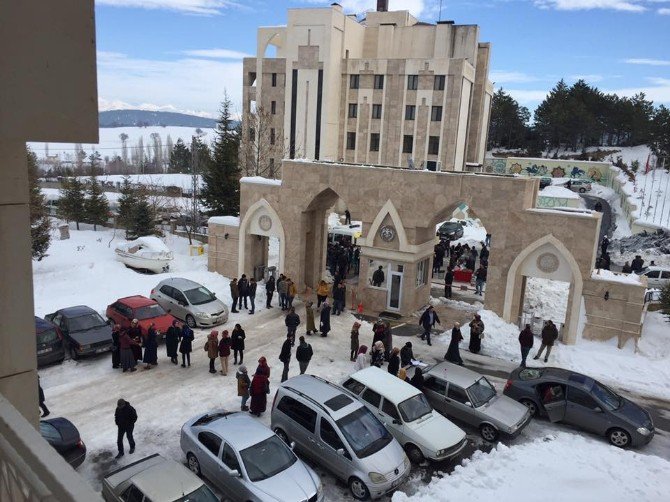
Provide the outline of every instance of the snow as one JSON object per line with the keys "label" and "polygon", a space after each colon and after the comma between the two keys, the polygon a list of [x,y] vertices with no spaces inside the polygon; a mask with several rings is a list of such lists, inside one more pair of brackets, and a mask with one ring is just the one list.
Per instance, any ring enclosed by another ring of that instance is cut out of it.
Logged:
{"label": "snow", "polygon": [[[97,177],[98,182],[110,182],[115,184],[122,184],[127,176],[131,184],[139,184],[150,187],[177,187],[187,192],[191,191],[193,184],[193,176],[188,174],[172,173],[166,173],[162,174],[141,174],[119,175],[102,175]],[[202,188],[203,184],[202,177],[198,175],[198,186]],[[83,182],[91,178],[88,176],[81,176],[77,178]]]}
{"label": "snow", "polygon": [[159,253],[171,253],[170,250],[160,238],[153,236],[143,236],[145,237],[140,237],[132,241],[118,243],[115,248],[121,250],[126,251],[130,248],[140,244],[147,248],[149,251]]}
{"label": "snow", "polygon": [[240,179],[240,183],[247,183],[267,185],[277,186],[281,186],[282,180],[278,179],[274,179],[266,178],[259,176],[252,176],[250,177],[243,177]]}
{"label": "snow", "polygon": [[597,269],[592,271],[591,278],[595,280],[614,282],[625,284],[641,285],[641,281],[639,276],[635,274],[627,274],[619,273],[608,270],[601,269]]}
{"label": "snow", "polygon": [[457,467],[451,475],[433,479],[430,484],[420,488],[410,497],[398,491],[392,498],[393,502],[422,501],[501,501],[524,500],[531,494],[536,494],[535,498],[556,502],[569,500],[575,502],[644,500],[649,501],[666,500],[670,489],[670,462],[661,458],[619,449],[608,445],[600,440],[566,432],[559,432],[538,438],[530,442],[510,447],[500,442],[490,453],[476,452],[470,460]]}
{"label": "snow", "polygon": [[[186,210],[190,209],[192,199],[180,197],[172,197],[161,195],[150,195],[148,197],[150,205],[163,209],[168,209],[173,208],[177,210]],[[56,201],[60,199],[62,194],[60,189],[52,188],[40,188],[41,192],[45,195],[47,201]],[[111,209],[116,209],[122,194],[118,192],[104,192],[104,195],[110,205]]]}
{"label": "snow", "polygon": [[213,216],[208,219],[208,225],[217,224],[221,225],[234,226],[239,227],[240,223],[240,218],[235,216]]}
{"label": "snow", "polygon": [[580,199],[580,196],[576,193],[564,187],[556,185],[549,185],[540,191],[540,196],[549,197],[571,199]]}
{"label": "snow", "polygon": [[528,277],[526,281],[526,290],[523,311],[545,320],[551,319],[556,324],[563,324],[565,319],[570,285],[568,282],[550,280],[537,277]]}

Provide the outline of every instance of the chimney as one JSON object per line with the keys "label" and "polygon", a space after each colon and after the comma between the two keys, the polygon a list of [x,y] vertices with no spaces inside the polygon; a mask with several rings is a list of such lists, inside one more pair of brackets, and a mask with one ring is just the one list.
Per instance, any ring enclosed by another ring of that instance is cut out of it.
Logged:
{"label": "chimney", "polygon": [[387,12],[388,10],[388,0],[377,0],[377,12]]}

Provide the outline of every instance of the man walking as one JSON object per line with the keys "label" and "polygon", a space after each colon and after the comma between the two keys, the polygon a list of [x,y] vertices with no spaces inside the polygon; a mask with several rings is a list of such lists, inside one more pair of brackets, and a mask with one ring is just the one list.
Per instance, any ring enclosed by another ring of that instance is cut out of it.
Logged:
{"label": "man walking", "polygon": [[287,328],[287,336],[291,338],[291,345],[295,344],[295,337],[297,328],[300,324],[300,320],[299,316],[295,312],[295,308],[291,307],[285,319],[285,324]]}
{"label": "man walking", "polygon": [[454,277],[453,270],[450,266],[446,271],[444,280],[445,282],[445,287],[444,292],[445,298],[451,298],[452,296],[452,286]]}
{"label": "man walking", "polygon": [[540,358],[545,348],[547,349],[544,360],[545,363],[548,362],[548,358],[551,352],[551,350],[555,341],[558,337],[558,331],[552,320],[548,320],[543,328],[541,333],[542,341],[540,348],[538,352],[534,358],[536,360]]}
{"label": "man walking", "polygon": [[486,268],[480,265],[480,266],[475,273],[475,294],[482,296],[483,288],[485,284],[487,277],[487,272]]}
{"label": "man walking", "polygon": [[281,378],[281,382],[288,380],[289,365],[291,357],[292,338],[290,334],[287,334],[287,337],[282,346],[281,353],[280,351],[279,359],[283,364],[283,370]]}
{"label": "man walking", "polygon": [[422,315],[418,323],[423,326],[424,332],[421,336],[421,340],[426,340],[428,346],[431,346],[431,330],[436,323],[440,324],[439,318],[432,305],[429,305]]}
{"label": "man walking", "polygon": [[277,282],[277,291],[279,295],[281,309],[282,311],[287,309],[287,299],[288,283],[284,275],[280,274],[279,280]]}
{"label": "man walking", "polygon": [[248,310],[248,301],[247,303],[249,282],[245,274],[243,274],[238,282],[239,296],[239,304],[238,309],[241,310],[244,301],[244,308]]}
{"label": "man walking", "polygon": [[313,351],[311,345],[306,342],[304,336],[301,335],[299,339],[300,343],[296,350],[296,360],[298,361],[300,369],[300,375],[304,374],[313,355]]}
{"label": "man walking", "polygon": [[115,412],[115,420],[118,430],[117,439],[118,453],[115,458],[118,459],[124,455],[124,445],[123,443],[124,435],[127,437],[130,448],[128,453],[133,454],[135,450],[135,442],[133,436],[133,432],[134,426],[137,420],[137,415],[135,410],[128,402],[123,399],[118,399],[117,406]]}
{"label": "man walking", "polygon": [[521,355],[522,359],[521,363],[521,367],[526,367],[526,359],[528,354],[533,346],[534,340],[534,336],[531,330],[530,324],[526,324],[524,330],[522,330],[518,338],[520,345]]}
{"label": "man walking", "polygon": [[254,314],[255,312],[255,298],[256,294],[257,286],[256,280],[253,278],[251,278],[248,287],[248,294],[251,305],[251,310],[250,308],[249,314]]}
{"label": "man walking", "polygon": [[275,280],[274,276],[271,275],[267,281],[265,286],[266,290],[266,308],[272,308],[271,302],[275,289]]}
{"label": "man walking", "polygon": [[231,312],[236,313],[238,312],[237,308],[237,304],[239,296],[239,288],[237,278],[233,278],[230,283],[230,288],[232,300],[232,307]]}

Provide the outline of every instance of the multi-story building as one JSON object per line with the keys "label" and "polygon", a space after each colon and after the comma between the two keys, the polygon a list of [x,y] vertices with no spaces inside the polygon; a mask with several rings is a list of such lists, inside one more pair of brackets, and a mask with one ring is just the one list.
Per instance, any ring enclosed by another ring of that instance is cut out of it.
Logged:
{"label": "multi-story building", "polygon": [[265,172],[277,170],[282,158],[303,158],[440,170],[463,170],[466,163],[483,163],[493,84],[488,80],[490,44],[479,42],[479,28],[475,25],[456,25],[451,20],[432,24],[420,22],[406,11],[388,11],[388,0],[379,0],[377,11],[367,13],[363,20],[344,13],[340,5],[334,4],[329,8],[289,9],[287,26],[258,28],[257,58],[244,58],[243,115],[243,140],[258,159],[265,157]]}

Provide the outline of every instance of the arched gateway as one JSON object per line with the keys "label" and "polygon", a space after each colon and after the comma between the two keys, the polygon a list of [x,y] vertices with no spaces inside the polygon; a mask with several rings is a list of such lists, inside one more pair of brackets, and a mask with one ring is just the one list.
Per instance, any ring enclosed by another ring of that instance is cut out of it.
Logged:
{"label": "arched gateway", "polygon": [[[356,293],[367,312],[393,311],[409,314],[427,303],[430,293],[430,277],[435,239],[435,225],[463,204],[474,209],[492,236],[486,294],[486,308],[515,323],[521,313],[526,277],[540,277],[565,281],[571,284],[564,335],[564,342],[575,343],[583,313],[588,317],[584,335],[598,338],[639,336],[639,324],[625,332],[605,333],[596,319],[605,305],[598,296],[603,285],[603,277],[592,278],[601,220],[600,212],[537,209],[538,179],[450,172],[437,172],[316,162],[284,160],[281,181],[243,177],[241,185],[240,223],[210,225],[210,268],[232,277],[263,263],[258,240],[272,234],[280,239],[280,271],[291,277],[300,289],[315,288],[325,269],[327,211],[338,200],[344,203],[354,219],[362,221],[362,235],[358,240],[361,249],[359,278]],[[623,288],[629,317],[635,318],[629,307],[645,294],[641,284],[636,290]],[[371,275],[381,265],[387,277],[381,287],[372,286]],[[620,289],[621,282],[609,286]]]}

